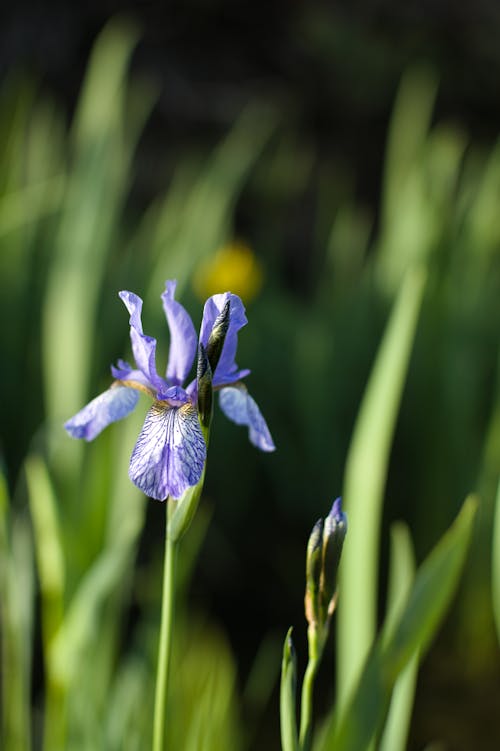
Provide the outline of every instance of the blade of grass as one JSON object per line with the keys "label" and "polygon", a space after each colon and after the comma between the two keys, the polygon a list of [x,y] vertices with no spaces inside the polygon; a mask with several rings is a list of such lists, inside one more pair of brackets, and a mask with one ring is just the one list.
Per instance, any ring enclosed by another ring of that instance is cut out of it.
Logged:
{"label": "blade of grass", "polygon": [[62,622],[64,609],[65,561],[60,532],[55,498],[46,466],[38,456],[32,456],[27,459],[25,467],[28,486],[31,516],[33,523],[35,548],[41,597],[43,651],[46,671],[44,734],[43,748],[47,751],[51,749],[64,749],[66,742],[66,695],[63,687],[55,678],[51,670],[50,651],[55,636]]}
{"label": "blade of grass", "polygon": [[288,631],[284,642],[281,673],[280,704],[281,746],[283,751],[299,751],[296,711],[296,657],[291,634],[293,629],[291,627]]}
{"label": "blade of grass", "polygon": [[[391,553],[389,578],[388,611],[386,619],[386,627],[389,631],[400,616],[415,576],[415,564],[414,555],[409,529],[404,524],[395,524],[391,531]],[[383,734],[379,746],[380,751],[404,751],[407,746],[407,741],[417,677],[418,663],[418,656],[414,655],[397,679],[394,688],[388,715]]]}
{"label": "blade of grass", "polygon": [[0,744],[4,751],[29,751],[31,747],[31,687],[34,587],[31,537],[25,518],[9,519],[9,499],[7,483],[0,469],[0,609],[1,701]]}
{"label": "blade of grass", "polygon": [[417,323],[425,282],[425,275],[420,269],[408,272],[397,299],[375,362],[359,413],[347,461],[344,485],[344,504],[349,517],[349,544],[345,547],[340,573],[337,639],[338,645],[338,701],[342,707],[358,678],[361,668],[375,636],[377,595],[377,575],[379,544],[379,531],[385,481],[389,459],[390,448]]}
{"label": "blade of grass", "polygon": [[499,482],[496,497],[493,528],[492,553],[492,594],[494,617],[499,641],[500,643],[500,480]]}

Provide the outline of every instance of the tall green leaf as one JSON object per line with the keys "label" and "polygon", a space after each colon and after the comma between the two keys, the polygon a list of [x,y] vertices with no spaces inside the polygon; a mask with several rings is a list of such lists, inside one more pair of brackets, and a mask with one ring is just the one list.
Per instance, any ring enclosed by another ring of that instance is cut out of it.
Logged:
{"label": "tall green leaf", "polygon": [[[402,751],[406,749],[418,668],[418,655],[414,655],[406,667],[399,676],[394,687],[390,708],[384,730],[379,747],[381,751]],[[395,623],[402,612],[415,575],[415,562],[410,533],[407,527],[402,524],[395,524],[391,531],[391,547],[387,623]]]}
{"label": "tall green leaf", "polygon": [[495,622],[499,640],[500,642],[500,481],[499,481],[495,505],[495,509],[493,531],[492,566],[492,597]]}
{"label": "tall green leaf", "polygon": [[410,270],[401,288],[375,362],[359,413],[347,461],[344,486],[344,503],[349,519],[349,540],[344,550],[340,576],[340,592],[338,615],[338,693],[340,704],[344,704],[358,677],[362,665],[375,636],[376,625],[377,579],[379,551],[379,531],[384,489],[392,438],[409,360],[424,288],[425,276],[421,270]]}

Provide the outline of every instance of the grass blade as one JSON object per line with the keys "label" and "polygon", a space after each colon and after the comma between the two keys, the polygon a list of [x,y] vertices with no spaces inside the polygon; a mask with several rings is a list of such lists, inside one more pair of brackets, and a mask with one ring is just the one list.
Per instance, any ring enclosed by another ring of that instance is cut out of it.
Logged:
{"label": "grass blade", "polygon": [[340,596],[338,612],[338,701],[343,705],[356,682],[375,635],[376,625],[377,579],[379,544],[379,531],[384,489],[391,443],[424,289],[425,275],[421,270],[411,270],[401,288],[381,345],[364,397],[356,425],[347,462],[344,487],[344,504],[349,517],[349,542],[345,547],[340,574]]}
{"label": "grass blade", "polygon": [[492,569],[492,595],[494,616],[498,637],[500,642],[500,481],[499,481],[495,505],[495,510],[493,528]]}
{"label": "grass blade", "polygon": [[[399,676],[394,687],[391,703],[383,735],[379,747],[380,751],[404,751],[406,747],[415,690],[418,666],[418,656],[414,655],[404,670]],[[404,524],[397,524],[392,528],[391,545],[391,558],[389,580],[389,607],[386,623],[395,623],[401,613],[415,576],[415,564],[414,555],[409,529]]]}

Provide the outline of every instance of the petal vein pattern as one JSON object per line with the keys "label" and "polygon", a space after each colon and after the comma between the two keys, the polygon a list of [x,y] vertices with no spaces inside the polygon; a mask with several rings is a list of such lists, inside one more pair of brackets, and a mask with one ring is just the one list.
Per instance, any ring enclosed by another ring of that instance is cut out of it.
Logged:
{"label": "petal vein pattern", "polygon": [[196,484],[201,476],[206,456],[206,445],[202,434],[196,409],[189,402],[177,408],[168,406],[156,401],[148,412],[143,427],[131,456],[129,475],[132,481],[147,495],[158,500],[164,500],[169,495],[175,498],[180,498],[187,488]]}
{"label": "petal vein pattern", "polygon": [[119,386],[114,386],[96,397],[68,421],[64,425],[67,432],[74,438],[82,438],[88,441],[92,440],[108,425],[125,417],[136,407],[139,397],[138,392],[130,388]]}

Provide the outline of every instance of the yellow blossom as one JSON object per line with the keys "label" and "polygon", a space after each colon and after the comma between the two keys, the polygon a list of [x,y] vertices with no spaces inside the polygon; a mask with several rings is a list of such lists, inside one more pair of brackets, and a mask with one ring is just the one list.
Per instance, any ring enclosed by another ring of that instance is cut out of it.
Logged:
{"label": "yellow blossom", "polygon": [[193,278],[193,287],[197,296],[202,300],[218,292],[222,289],[228,289],[239,296],[247,303],[256,296],[262,285],[262,268],[249,245],[242,240],[234,240],[221,247],[212,257],[199,264]]}

